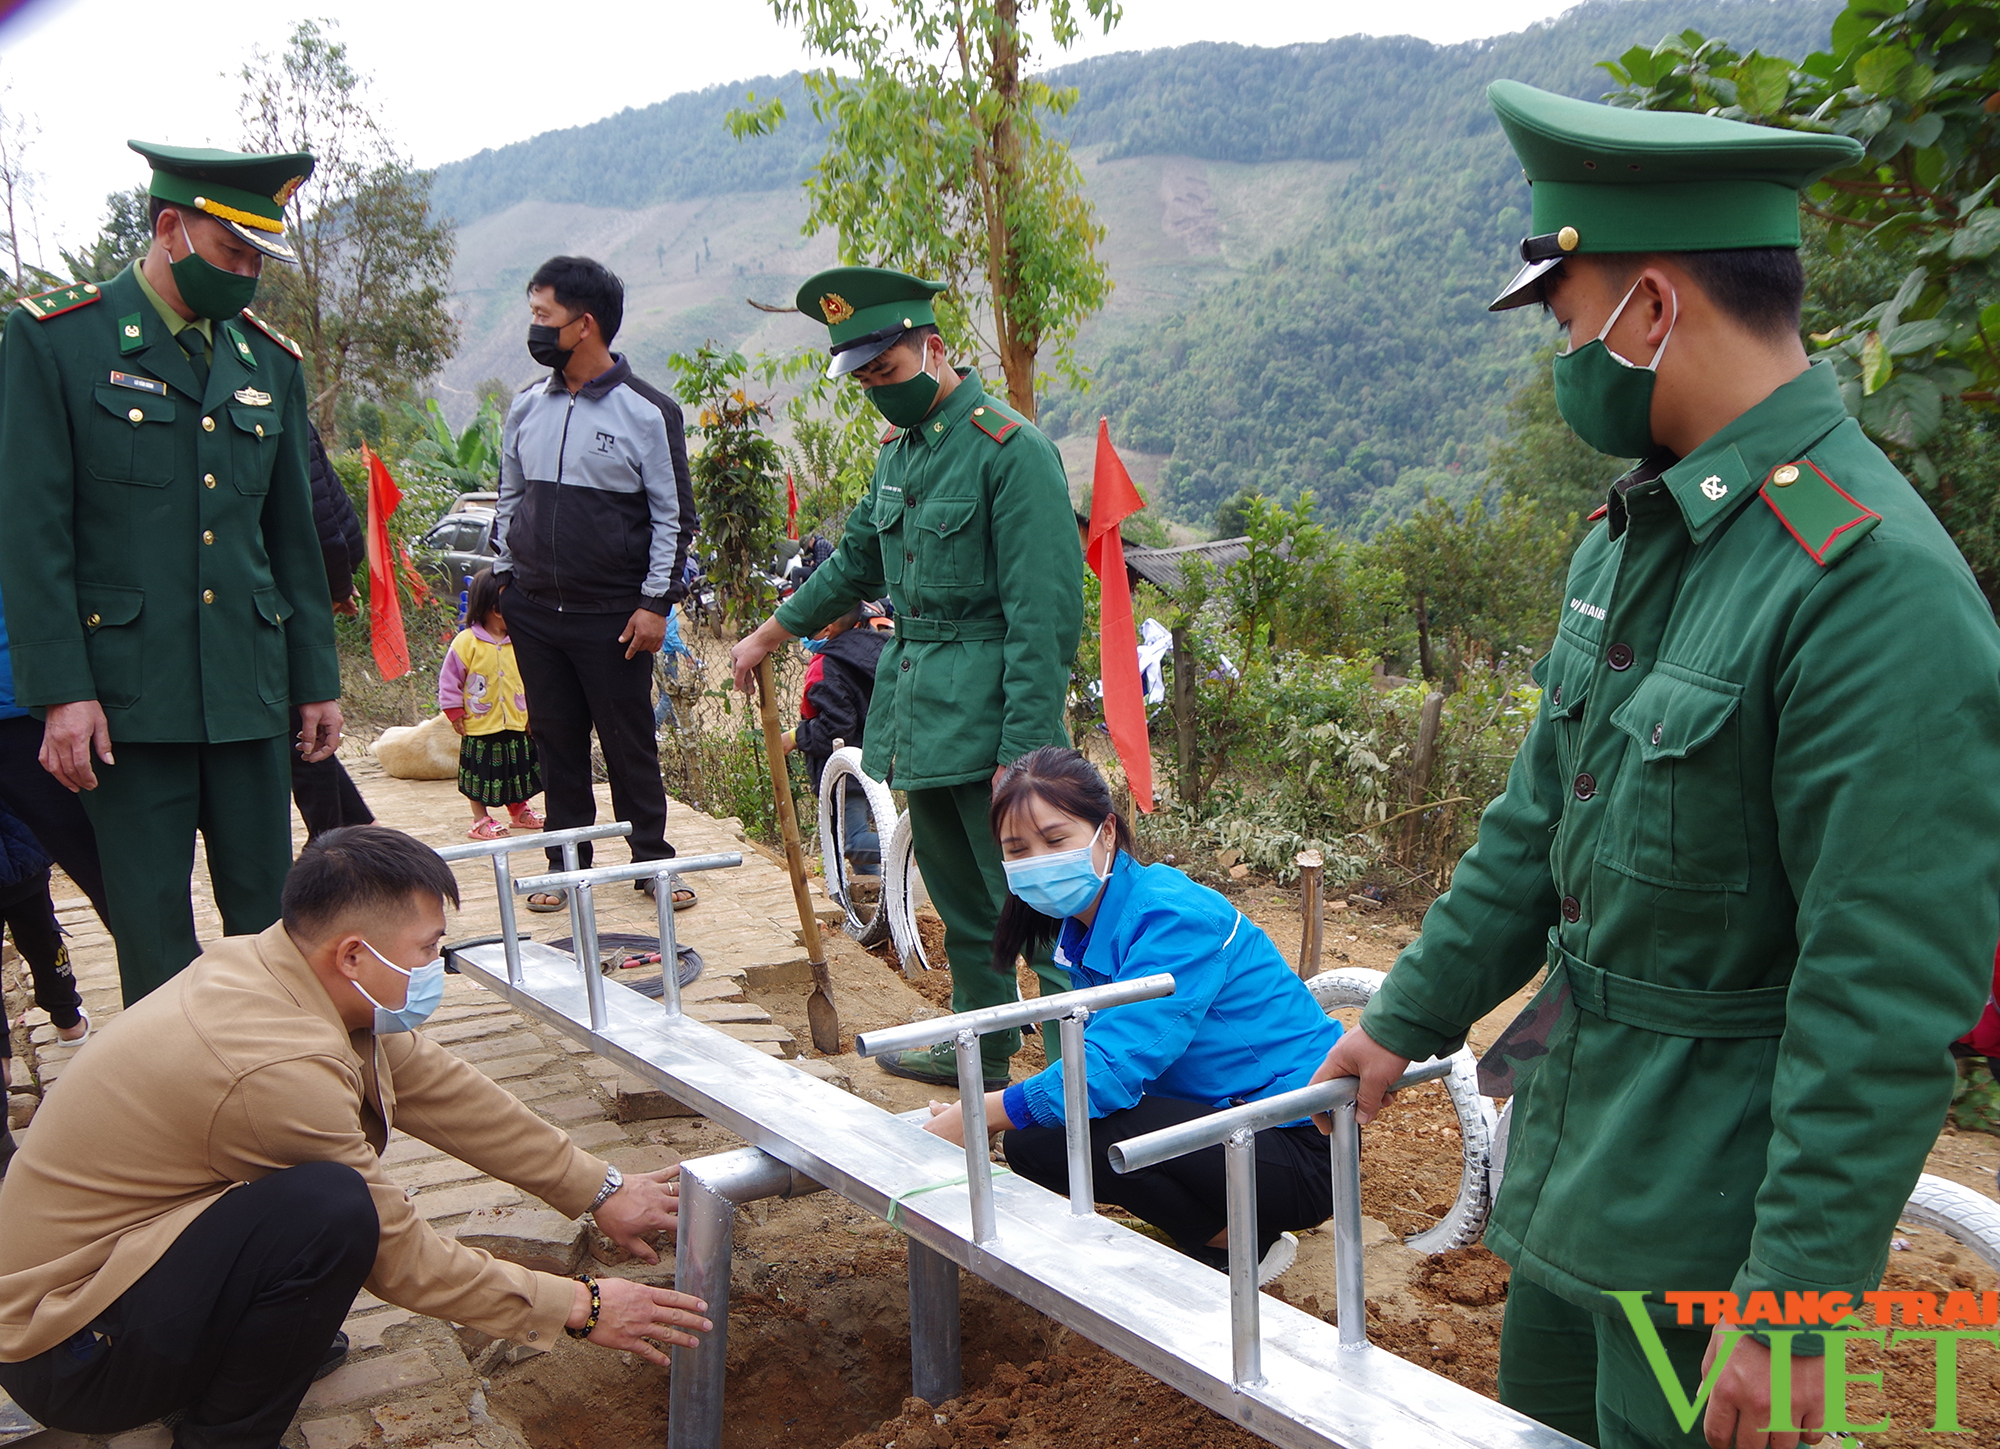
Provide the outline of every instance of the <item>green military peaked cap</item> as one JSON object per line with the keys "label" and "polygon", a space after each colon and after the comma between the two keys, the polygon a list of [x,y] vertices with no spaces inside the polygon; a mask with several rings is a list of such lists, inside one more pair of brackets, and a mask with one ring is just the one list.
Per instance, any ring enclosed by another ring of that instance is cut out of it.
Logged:
{"label": "green military peaked cap", "polygon": [[1502,310],[1539,300],[1538,282],[1570,254],[1669,252],[1800,246],[1799,193],[1826,173],[1861,160],[1865,148],[1854,138],[1755,125],[1704,115],[1618,108],[1581,101],[1503,79],[1489,86],[1488,97],[1532,187],[1532,233],[1520,247],[1524,266],[1489,309]]}
{"label": "green military peaked cap", "polygon": [[129,140],[128,146],[152,164],[149,195],[183,207],[192,207],[216,218],[240,239],[277,260],[296,263],[295,253],[284,241],[284,209],[295,191],[312,173],[316,160],[308,153],[268,154],[242,153],[203,148],[186,148]]}
{"label": "green military peaked cap", "polygon": [[832,355],[826,376],[841,377],[873,360],[913,327],[936,324],[931,300],[948,286],[944,282],[930,282],[892,269],[848,265],[823,271],[806,280],[795,297],[800,313],[825,323],[829,327]]}

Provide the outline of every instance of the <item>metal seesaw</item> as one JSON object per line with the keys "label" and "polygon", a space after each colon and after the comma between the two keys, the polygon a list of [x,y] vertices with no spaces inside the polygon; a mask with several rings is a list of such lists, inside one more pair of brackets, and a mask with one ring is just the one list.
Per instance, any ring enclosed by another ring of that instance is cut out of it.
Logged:
{"label": "metal seesaw", "polygon": [[[698,1348],[673,1350],[668,1449],[715,1449],[721,1442],[734,1207],[746,1201],[829,1189],[897,1227],[908,1239],[914,1393],[934,1403],[960,1392],[957,1267],[972,1272],[1269,1441],[1293,1449],[1575,1449],[1577,1442],[1419,1366],[1368,1345],[1362,1335],[1357,1133],[1347,1132],[1334,1144],[1340,1330],[1279,1300],[1232,1292],[1248,1270],[1255,1183],[1238,1168],[1231,1198],[1232,1277],[1217,1274],[1165,1245],[1094,1213],[1089,1198],[1082,1026],[1089,1012],[1171,991],[1171,977],[1153,977],[924,1021],[857,1038],[861,1053],[953,1042],[958,1047],[969,1144],[965,1150],[680,1013],[673,992],[660,1004],[602,976],[595,963],[594,885],[657,877],[664,979],[674,982],[669,875],[741,864],[735,853],[508,879],[505,857],[515,851],[627,832],[620,824],[446,849],[447,860],[494,855],[503,929],[500,941],[466,945],[453,953],[462,973],[743,1138],[751,1147],[683,1163],[676,1285],[706,1300],[715,1329]],[[994,1166],[986,1149],[977,1041],[985,1033],[1048,1020],[1062,1021],[1072,1192],[1069,1202]],[[514,893],[569,888],[577,956],[521,939],[514,925]],[[1278,1098],[1186,1125],[1231,1134],[1339,1105],[1339,1083],[1326,1083],[1309,1106]],[[1128,1167],[1194,1150],[1178,1129],[1119,1145]]]}

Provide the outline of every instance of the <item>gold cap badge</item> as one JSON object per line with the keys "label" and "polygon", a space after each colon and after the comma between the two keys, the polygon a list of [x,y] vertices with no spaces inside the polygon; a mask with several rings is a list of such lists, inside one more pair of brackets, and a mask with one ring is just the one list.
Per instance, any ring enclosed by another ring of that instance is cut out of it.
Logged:
{"label": "gold cap badge", "polygon": [[280,207],[285,206],[308,177],[301,175],[287,180],[273,196],[273,201]]}
{"label": "gold cap badge", "polygon": [[837,293],[826,293],[820,299],[821,309],[828,325],[837,325],[854,316],[854,308]]}

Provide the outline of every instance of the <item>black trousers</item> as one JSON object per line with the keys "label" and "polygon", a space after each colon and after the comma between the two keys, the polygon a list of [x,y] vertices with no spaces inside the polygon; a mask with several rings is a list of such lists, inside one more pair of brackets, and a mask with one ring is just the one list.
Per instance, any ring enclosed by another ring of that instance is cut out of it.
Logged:
{"label": "black trousers", "polygon": [[[1092,1121],[1093,1192],[1098,1201],[1116,1205],[1168,1233],[1185,1253],[1218,1268],[1227,1267],[1226,1250],[1206,1246],[1227,1225],[1225,1149],[1218,1145],[1121,1176],[1110,1168],[1108,1147],[1130,1138],[1212,1114],[1215,1108],[1149,1095],[1130,1108]],[[1284,1232],[1310,1228],[1326,1220],[1332,1209],[1329,1140],[1309,1123],[1258,1132],[1255,1143],[1258,1212],[1257,1249],[1260,1258]],[[1033,1127],[1005,1132],[1002,1145],[1011,1170],[1056,1193],[1070,1190],[1065,1135],[1062,1127]]]}
{"label": "black trousers", "polygon": [[0,802],[27,825],[47,853],[90,900],[101,919],[107,913],[104,880],[95,833],[79,799],[41,766],[39,756],[44,727],[41,721],[25,716],[0,720]]}
{"label": "black trousers", "polygon": [[295,745],[302,726],[301,712],[295,704],[290,710],[290,766],[292,799],[307,828],[309,840],[333,828],[373,823],[375,818],[337,756],[310,763],[306,762]]}
{"label": "black trousers", "polygon": [[380,1222],[361,1174],[339,1163],[307,1163],[279,1171],[225,1194],[195,1219],[151,1269],[88,1326],[65,1342],[23,1362],[0,1364],[0,1384],[25,1411],[45,1425],[82,1435],[116,1434],[178,1411],[185,1415],[174,1430],[175,1449],[275,1449],[376,1259]]}
{"label": "black trousers", "polygon": [[[36,1005],[49,1013],[52,1023],[61,1030],[76,1026],[81,1017],[81,1000],[49,891],[49,877],[46,868],[31,880],[0,889],[0,919],[30,969]],[[11,1056],[11,1040],[4,1021],[0,1021],[0,1056]]]}
{"label": "black trousers", "polygon": [[[615,818],[633,824],[629,844],[633,860],[665,859],[676,854],[665,838],[666,802],[653,723],[653,655],[644,653],[625,659],[626,645],[617,641],[630,615],[557,611],[528,598],[517,586],[504,591],[502,607],[523,680],[531,729],[541,762],[548,830],[595,824],[596,807],[591,768],[590,735],[594,726],[604,756]],[[587,868],[593,861],[590,841],[578,846],[579,865]],[[563,868],[559,849],[548,852],[551,869]]]}

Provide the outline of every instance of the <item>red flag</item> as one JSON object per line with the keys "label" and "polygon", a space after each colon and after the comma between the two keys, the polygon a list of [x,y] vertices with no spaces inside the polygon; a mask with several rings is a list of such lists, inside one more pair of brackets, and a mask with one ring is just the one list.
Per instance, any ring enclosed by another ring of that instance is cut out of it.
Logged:
{"label": "red flag", "polygon": [[788,471],[786,475],[787,493],[787,538],[797,541],[798,535],[796,521],[799,504],[793,475]]}
{"label": "red flag", "polygon": [[1155,808],[1149,739],[1129,586],[1118,523],[1145,506],[1109,439],[1108,420],[1100,418],[1085,559],[1101,583],[1100,647],[1105,721],[1138,807],[1146,813]]}
{"label": "red flag", "polygon": [[411,571],[403,552],[391,544],[387,523],[401,501],[401,492],[383,460],[363,443],[362,451],[368,470],[366,558],[368,563],[371,642],[375,660],[384,680],[397,678],[411,671],[407,638],[402,620],[396,573]]}

